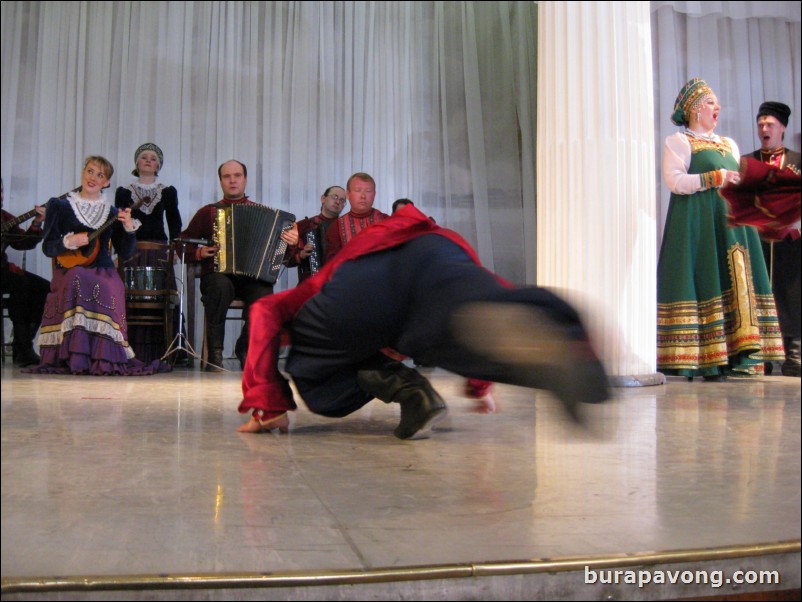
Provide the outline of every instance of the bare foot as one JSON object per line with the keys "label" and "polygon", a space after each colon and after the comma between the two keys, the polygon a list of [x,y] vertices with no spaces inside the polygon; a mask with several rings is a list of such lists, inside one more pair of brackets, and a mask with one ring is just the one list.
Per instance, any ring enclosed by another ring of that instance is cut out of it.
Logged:
{"label": "bare foot", "polygon": [[497,403],[492,395],[489,393],[482,397],[474,400],[474,405],[470,411],[475,413],[486,414],[495,413],[498,409]]}
{"label": "bare foot", "polygon": [[289,419],[286,412],[274,418],[266,420],[260,420],[251,415],[249,422],[244,424],[237,428],[237,432],[248,433],[257,433],[266,432],[277,429],[282,433],[289,433]]}

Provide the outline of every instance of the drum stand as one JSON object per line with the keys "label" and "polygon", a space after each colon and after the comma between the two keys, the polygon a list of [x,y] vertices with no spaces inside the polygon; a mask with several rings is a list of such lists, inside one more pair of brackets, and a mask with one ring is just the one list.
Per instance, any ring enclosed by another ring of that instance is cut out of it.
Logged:
{"label": "drum stand", "polygon": [[181,273],[179,293],[179,309],[178,332],[168,347],[161,360],[165,360],[168,356],[179,351],[184,351],[195,359],[202,360],[192,347],[184,330],[184,289],[186,285],[187,270],[185,260],[185,252],[187,244],[197,244],[198,241],[179,239],[172,239],[173,243],[181,245],[180,259],[181,263]]}

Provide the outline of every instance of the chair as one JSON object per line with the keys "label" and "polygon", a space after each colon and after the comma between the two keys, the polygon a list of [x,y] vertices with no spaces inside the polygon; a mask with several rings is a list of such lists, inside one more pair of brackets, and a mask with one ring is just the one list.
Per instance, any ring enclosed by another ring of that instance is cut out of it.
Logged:
{"label": "chair", "polygon": [[[187,317],[188,339],[190,346],[195,349],[196,302],[196,281],[199,281],[201,272],[201,265],[197,263],[187,264]],[[243,300],[235,298],[229,306],[229,310],[226,316],[226,320],[244,320],[244,311],[245,305]],[[201,364],[201,368],[205,368],[208,356],[206,340],[206,324],[204,318],[201,354],[200,353]],[[240,309],[239,315],[231,315],[231,309]],[[193,359],[190,355],[189,361],[189,365],[193,366]]]}
{"label": "chair", "polygon": [[177,292],[174,288],[175,278],[173,267],[174,252],[168,244],[149,241],[137,241],[137,251],[141,252],[154,251],[167,251],[168,255],[165,282],[149,286],[126,277],[126,267],[137,268],[129,266],[122,266],[118,268],[121,276],[126,284],[126,321],[129,326],[159,326],[163,328],[165,348],[174,336],[174,328],[173,315]]}
{"label": "chair", "polygon": [[[229,306],[229,309],[226,315],[226,321],[233,320],[244,320],[245,316],[245,304],[243,300],[239,299],[234,299]],[[201,357],[201,367],[205,369],[208,356],[207,338],[206,329],[206,324],[204,319],[204,330]],[[231,309],[240,309],[240,315],[231,315]]]}
{"label": "chair", "polygon": [[[5,321],[7,318],[10,322],[9,304],[10,300],[10,293],[5,291],[2,295],[2,315],[0,318],[0,363],[4,364],[6,359],[6,354],[13,358],[13,337],[11,341],[7,342],[5,336]],[[21,264],[24,271],[26,265],[27,251],[23,251]]]}

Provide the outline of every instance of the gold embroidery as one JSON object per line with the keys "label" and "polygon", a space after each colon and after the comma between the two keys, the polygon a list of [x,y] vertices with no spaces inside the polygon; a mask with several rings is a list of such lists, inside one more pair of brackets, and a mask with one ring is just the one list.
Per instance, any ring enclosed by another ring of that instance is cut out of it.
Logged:
{"label": "gold embroidery", "polygon": [[747,330],[757,327],[757,317],[754,311],[756,300],[754,291],[748,250],[738,243],[728,250],[728,264],[733,291],[733,298],[729,300],[728,307],[733,313],[733,328],[736,334],[743,329]]}
{"label": "gold embroidery", "polygon": [[[748,250],[736,244],[728,254],[733,287],[715,298],[703,301],[683,301],[658,304],[657,366],[663,369],[702,369],[717,366],[727,365],[731,357],[743,352],[749,353],[753,359],[760,361],[782,359],[784,356],[773,296],[755,293],[752,284]],[[749,294],[753,301],[744,312],[744,302],[749,300]]]}
{"label": "gold embroidery", "polygon": [[706,150],[712,150],[718,152],[723,156],[724,156],[728,153],[732,154],[732,150],[730,145],[726,140],[722,139],[720,141],[688,136],[691,148],[693,154]]}

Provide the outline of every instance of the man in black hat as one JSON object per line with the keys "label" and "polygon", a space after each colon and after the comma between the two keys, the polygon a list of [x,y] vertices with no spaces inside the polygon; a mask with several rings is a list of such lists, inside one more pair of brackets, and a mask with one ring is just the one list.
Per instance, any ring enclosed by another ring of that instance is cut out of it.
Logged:
{"label": "man in black hat", "polygon": [[[764,252],[770,273],[786,355],[782,368],[782,375],[800,377],[800,261],[801,249],[799,223],[795,230],[781,241],[771,242],[764,242]],[[753,158],[781,169],[792,169],[798,173],[802,164],[800,153],[784,148],[784,136],[791,110],[784,103],[769,101],[760,105],[756,118],[758,136],[762,147],[751,154]]]}

